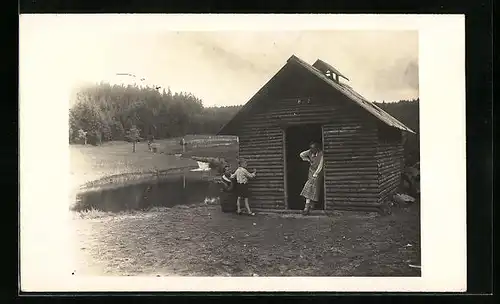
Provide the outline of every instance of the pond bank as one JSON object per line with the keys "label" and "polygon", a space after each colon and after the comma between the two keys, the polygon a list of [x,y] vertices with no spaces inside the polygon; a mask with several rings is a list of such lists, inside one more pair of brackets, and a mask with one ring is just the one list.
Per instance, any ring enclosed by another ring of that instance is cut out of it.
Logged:
{"label": "pond bank", "polygon": [[171,207],[175,205],[185,205],[203,202],[207,197],[212,198],[218,197],[220,193],[220,187],[216,181],[217,177],[210,172],[193,172],[188,168],[177,168],[162,171],[139,173],[130,173],[107,177],[93,182],[88,183],[80,188],[76,195],[75,203],[71,206],[71,210],[77,211],[96,210],[107,212],[116,212],[128,210],[143,210],[155,207]]}

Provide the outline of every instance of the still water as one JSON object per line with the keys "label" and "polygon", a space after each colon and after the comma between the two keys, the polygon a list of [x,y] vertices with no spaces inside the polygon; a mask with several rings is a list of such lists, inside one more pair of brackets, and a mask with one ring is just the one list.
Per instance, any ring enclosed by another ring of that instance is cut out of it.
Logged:
{"label": "still water", "polygon": [[146,210],[152,207],[171,207],[176,205],[200,203],[204,202],[206,197],[216,197],[220,195],[220,187],[214,180],[208,180],[195,176],[188,176],[182,175],[164,178],[156,180],[104,189],[82,191],[76,195],[76,202],[71,209],[75,211],[81,211],[95,209],[108,212],[117,212],[127,210]]}

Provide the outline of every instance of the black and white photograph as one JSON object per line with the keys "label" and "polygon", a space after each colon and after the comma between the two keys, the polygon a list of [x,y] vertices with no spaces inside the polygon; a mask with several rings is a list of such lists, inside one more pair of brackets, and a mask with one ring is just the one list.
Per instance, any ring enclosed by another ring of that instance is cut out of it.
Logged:
{"label": "black and white photograph", "polygon": [[[264,29],[258,26],[243,28],[159,28],[113,26],[96,28],[90,16],[87,23],[68,22],[66,39],[43,40],[34,28],[37,23],[26,18],[25,40],[21,39],[21,78],[23,45],[51,44],[68,74],[56,76],[65,79],[62,100],[57,106],[58,121],[65,120],[65,141],[68,172],[57,188],[58,197],[67,197],[66,202],[57,205],[64,217],[66,241],[59,244],[57,250],[65,252],[71,279],[100,277],[195,278],[313,278],[406,278],[420,280],[424,277],[422,218],[424,205],[435,203],[420,182],[423,133],[420,122],[426,118],[420,109],[422,93],[422,45],[418,28],[318,28]],[[421,174],[438,187],[428,164]],[[49,28],[63,23],[56,15]],[[448,215],[440,214],[443,225]],[[48,145],[38,149],[57,149]]]}

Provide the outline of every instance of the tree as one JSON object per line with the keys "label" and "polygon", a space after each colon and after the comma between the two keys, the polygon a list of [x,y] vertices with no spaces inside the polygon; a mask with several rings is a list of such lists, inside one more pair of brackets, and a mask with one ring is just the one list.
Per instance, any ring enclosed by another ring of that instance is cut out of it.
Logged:
{"label": "tree", "polygon": [[74,131],[72,126],[70,124],[69,129],[69,143],[72,143],[73,139],[73,135]]}
{"label": "tree", "polygon": [[84,96],[80,95],[80,100],[71,108],[70,113],[70,125],[75,129],[81,129],[87,131],[87,139],[92,138],[97,140],[97,134],[101,135],[102,125],[103,125],[101,116],[98,107],[93,103],[88,101]]}
{"label": "tree", "polygon": [[104,122],[101,129],[101,139],[103,139],[105,141],[110,141],[113,139],[112,132],[112,131],[108,123],[106,122]]}
{"label": "tree", "polygon": [[110,125],[111,133],[111,138],[114,140],[124,140],[125,136],[125,130],[122,124],[119,120],[113,119]]}
{"label": "tree", "polygon": [[134,124],[128,131],[126,137],[128,141],[132,142],[133,146],[133,151],[135,154],[136,150],[136,143],[141,139],[140,135],[140,131]]}

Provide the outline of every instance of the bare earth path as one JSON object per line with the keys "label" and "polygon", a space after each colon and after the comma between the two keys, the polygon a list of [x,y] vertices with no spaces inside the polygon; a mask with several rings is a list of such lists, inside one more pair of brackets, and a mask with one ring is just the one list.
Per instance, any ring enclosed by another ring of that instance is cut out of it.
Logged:
{"label": "bare earth path", "polygon": [[79,260],[87,262],[75,266],[75,275],[97,274],[101,275],[206,276],[420,276],[420,269],[409,267],[409,264],[420,265],[418,205],[397,210],[393,215],[384,217],[374,214],[341,213],[328,217],[320,216],[290,218],[274,215],[259,215],[252,217],[221,213],[217,206],[199,206],[179,206],[161,211],[114,215],[105,214],[101,217],[78,218],[73,221]]}

